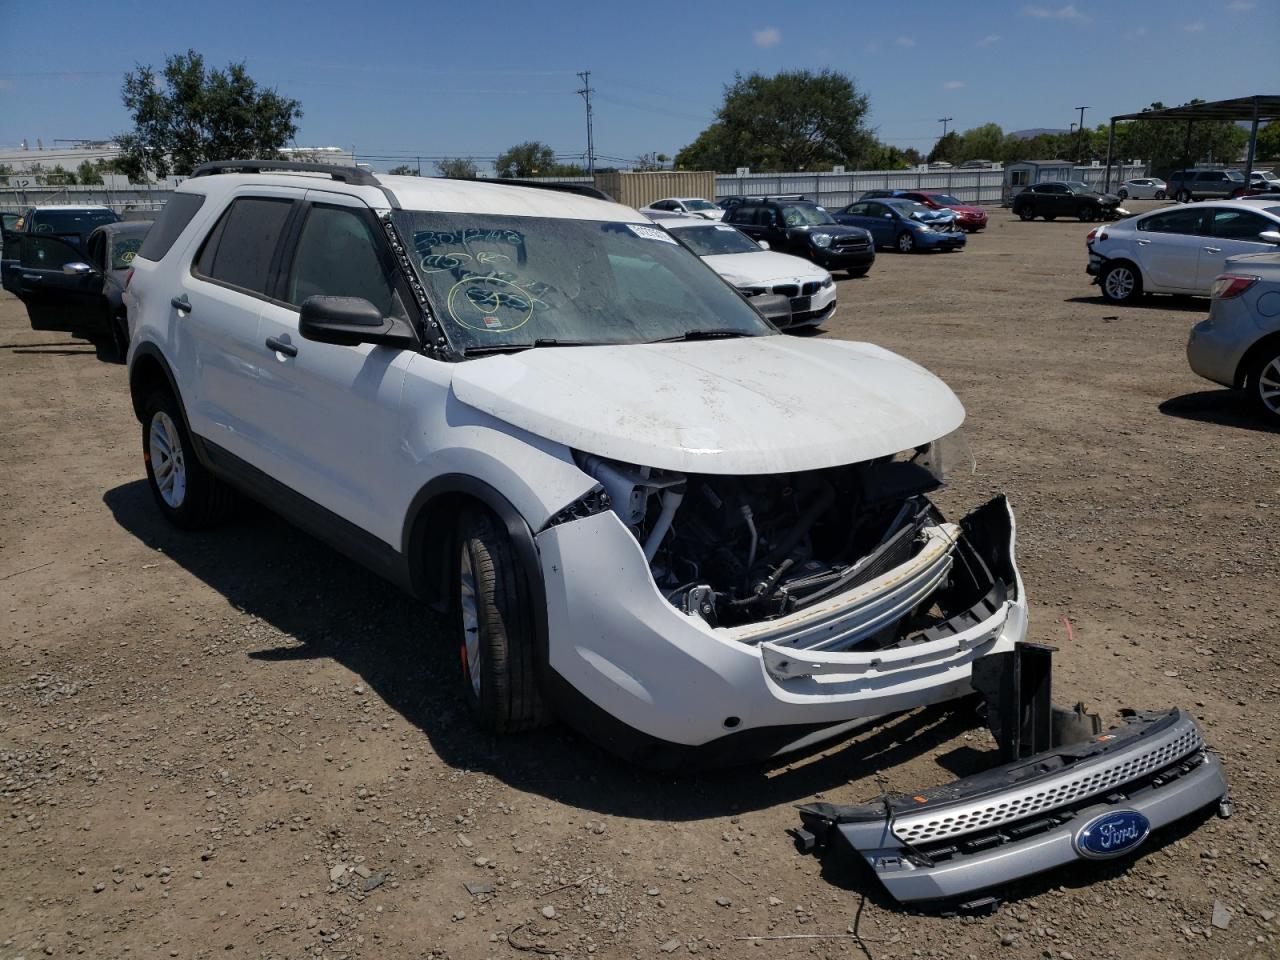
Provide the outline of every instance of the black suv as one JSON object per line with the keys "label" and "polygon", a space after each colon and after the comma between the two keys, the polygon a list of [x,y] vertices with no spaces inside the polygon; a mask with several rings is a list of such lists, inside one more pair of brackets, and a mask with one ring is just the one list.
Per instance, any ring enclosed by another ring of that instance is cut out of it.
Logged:
{"label": "black suv", "polygon": [[1179,202],[1207,199],[1233,199],[1246,194],[1248,184],[1243,174],[1239,170],[1192,168],[1172,172],[1166,180],[1166,193]]}
{"label": "black suv", "polygon": [[1048,220],[1053,220],[1060,216],[1073,216],[1083,222],[1087,222],[1127,213],[1120,210],[1121,199],[1113,194],[1099,192],[1082,181],[1052,181],[1030,185],[1013,199],[1012,212],[1026,222],[1041,216]]}
{"label": "black suv", "polygon": [[727,212],[723,222],[731,224],[757,241],[766,243],[770,249],[803,257],[829,270],[845,270],[853,277],[864,276],[874,261],[875,253],[871,235],[867,230],[838,223],[826,209],[810,201],[782,198],[747,199]]}

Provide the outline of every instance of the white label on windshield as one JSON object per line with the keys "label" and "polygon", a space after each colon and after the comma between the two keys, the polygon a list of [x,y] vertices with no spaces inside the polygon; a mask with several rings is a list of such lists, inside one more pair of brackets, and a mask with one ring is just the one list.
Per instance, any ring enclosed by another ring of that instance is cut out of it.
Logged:
{"label": "white label on windshield", "polygon": [[656,240],[674,244],[678,242],[663,230],[659,228],[646,226],[635,224],[627,224],[628,228],[637,236],[643,239]]}
{"label": "white label on windshield", "polygon": [[717,230],[727,232],[736,232],[736,228],[732,226],[724,225],[716,225],[715,228]]}

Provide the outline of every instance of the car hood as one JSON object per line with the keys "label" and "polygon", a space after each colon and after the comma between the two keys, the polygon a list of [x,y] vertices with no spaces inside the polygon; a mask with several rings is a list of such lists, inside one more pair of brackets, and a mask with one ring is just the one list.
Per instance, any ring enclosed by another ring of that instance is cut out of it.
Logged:
{"label": "car hood", "polygon": [[1095,191],[1084,193],[1076,194],[1076,196],[1097,200],[1104,203],[1119,204],[1121,201],[1117,195]]}
{"label": "car hood", "polygon": [[776,335],[700,342],[533,349],[459,363],[451,382],[457,400],[538,436],[608,458],[661,469],[708,474],[763,474],[817,469],[868,460],[925,444],[954,430],[964,421],[964,409],[954,394],[939,378],[902,357],[868,343],[809,340]]}
{"label": "car hood", "polygon": [[981,215],[986,212],[979,207],[968,205],[955,205],[945,208],[956,212],[971,215]]}
{"label": "car hood", "polygon": [[798,225],[786,227],[789,232],[805,234],[816,233],[827,233],[833,236],[861,235],[867,232],[862,228],[838,222],[829,224],[809,225]]}
{"label": "car hood", "polygon": [[721,276],[736,286],[782,282],[822,281],[828,275],[826,271],[801,258],[772,251],[760,251],[734,254],[710,255],[701,258]]}

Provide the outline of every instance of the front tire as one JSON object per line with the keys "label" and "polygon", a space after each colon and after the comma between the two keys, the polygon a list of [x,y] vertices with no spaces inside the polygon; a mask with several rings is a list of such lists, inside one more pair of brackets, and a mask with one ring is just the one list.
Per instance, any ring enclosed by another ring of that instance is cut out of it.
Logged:
{"label": "front tire", "polygon": [[1080,222],[1091,222],[1097,220],[1100,215],[1100,210],[1096,205],[1087,203],[1081,205],[1077,212],[1077,217]]}
{"label": "front tire", "polygon": [[549,716],[538,685],[534,620],[528,583],[508,535],[490,512],[477,508],[466,511],[460,521],[457,552],[458,566],[455,595],[464,691],[472,716],[481,727],[493,733],[513,733],[545,725]]}
{"label": "front tire", "polygon": [[847,272],[848,277],[853,279],[865,277],[869,271],[869,267],[862,267],[850,269]]}
{"label": "front tire", "polygon": [[1269,349],[1264,350],[1252,363],[1246,375],[1246,389],[1253,404],[1258,411],[1274,423],[1280,423],[1280,343],[1273,342]]}
{"label": "front tire", "polygon": [[1191,193],[1187,190],[1183,189],[1178,191],[1175,196],[1175,200],[1179,203],[1187,203],[1191,201],[1192,197]]}
{"label": "front tire", "polygon": [[1127,190],[1122,188],[1118,191],[1117,196],[1122,201],[1127,200],[1129,195]]}
{"label": "front tire", "polygon": [[229,516],[235,505],[235,492],[216,478],[197,458],[177,402],[169,390],[157,388],[147,398],[144,405],[142,433],[144,460],[148,482],[157,505],[170,523],[182,529],[198,529],[214,525]]}
{"label": "front tire", "polygon": [[1154,199],[1162,201],[1167,199],[1167,193],[1163,190],[1158,190],[1154,195]]}
{"label": "front tire", "polygon": [[1104,298],[1114,304],[1129,304],[1135,302],[1141,297],[1142,291],[1141,275],[1135,266],[1127,262],[1118,262],[1108,266],[1101,278],[1101,287]]}
{"label": "front tire", "polygon": [[899,253],[908,254],[913,253],[916,248],[916,243],[911,233],[905,231],[897,237],[895,244],[895,248]]}

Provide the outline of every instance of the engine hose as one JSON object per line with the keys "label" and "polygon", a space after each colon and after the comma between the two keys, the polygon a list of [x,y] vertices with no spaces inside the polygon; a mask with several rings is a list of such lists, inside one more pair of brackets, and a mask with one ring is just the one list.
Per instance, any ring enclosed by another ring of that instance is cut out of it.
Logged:
{"label": "engine hose", "polygon": [[779,583],[784,575],[794,564],[794,560],[788,556],[774,571],[767,580],[762,582],[756,589],[751,596],[739,599],[735,599],[729,602],[730,607],[746,607],[770,599],[776,591]]}

